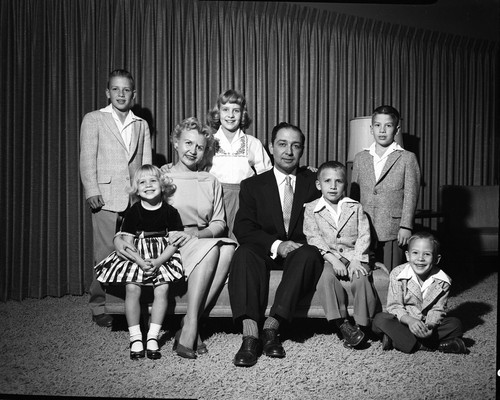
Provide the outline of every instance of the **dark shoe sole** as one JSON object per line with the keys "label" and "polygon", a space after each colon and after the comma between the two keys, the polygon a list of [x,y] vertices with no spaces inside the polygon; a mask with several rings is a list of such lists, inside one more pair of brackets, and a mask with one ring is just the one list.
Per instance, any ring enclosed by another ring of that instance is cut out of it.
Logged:
{"label": "dark shoe sole", "polygon": [[286,354],[284,350],[282,351],[284,352],[266,352],[264,349],[263,354],[267,356],[267,357],[276,358],[285,358]]}
{"label": "dark shoe sole", "polygon": [[345,340],[344,339],[344,343],[348,345],[350,347],[355,348],[361,345],[365,340],[365,336],[363,336],[360,340],[354,343],[350,343]]}
{"label": "dark shoe sole", "polygon": [[257,362],[257,359],[253,361],[249,362],[241,360],[238,360],[234,359],[233,362],[234,365],[240,367],[250,367],[254,366]]}
{"label": "dark shoe sole", "polygon": [[[146,349],[146,357],[152,360],[156,360],[161,358],[161,354],[159,350],[160,349],[154,350]],[[157,339],[153,338],[151,338],[147,340],[147,342],[151,341],[155,341],[157,344],[158,347],[158,343]]]}
{"label": "dark shoe sole", "polygon": [[135,361],[145,357],[145,356],[144,352],[130,352],[130,359]]}
{"label": "dark shoe sole", "polygon": [[147,350],[146,352],[147,358],[152,360],[156,360],[161,358],[161,353],[158,351]]}

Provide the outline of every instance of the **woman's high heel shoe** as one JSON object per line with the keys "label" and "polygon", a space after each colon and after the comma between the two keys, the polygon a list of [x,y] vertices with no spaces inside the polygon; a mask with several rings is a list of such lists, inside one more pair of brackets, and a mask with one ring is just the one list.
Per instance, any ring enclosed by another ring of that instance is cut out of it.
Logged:
{"label": "woman's high heel shoe", "polygon": [[[146,349],[146,354],[149,359],[155,360],[161,358],[161,354],[159,350],[160,349],[154,350]],[[158,345],[157,339],[153,338],[151,338],[146,341],[148,342],[153,340],[157,343],[157,347]]]}
{"label": "woman's high heel shoe", "polygon": [[175,353],[181,357],[189,359],[195,359],[198,357],[197,356],[194,350],[186,347],[181,344],[180,345],[179,338],[182,330],[178,330],[176,334],[174,340],[173,346],[173,350]]}
{"label": "woman's high heel shoe", "polygon": [[199,354],[197,355],[202,355],[208,353],[208,349],[206,344],[202,341],[201,340],[200,336],[198,334],[198,338],[196,352]]}
{"label": "woman's high heel shoe", "polygon": [[[198,333],[197,337],[196,352],[198,355],[202,355],[208,353],[208,349],[206,344],[202,341],[200,334]],[[184,319],[182,319],[180,324],[181,328],[181,330],[184,324]]]}
{"label": "woman's high heel shoe", "polygon": [[[134,351],[130,350],[130,359],[133,360],[137,360],[145,357],[145,353],[144,349],[140,351]],[[130,348],[132,348],[132,345],[137,342],[141,342],[142,344],[142,340],[135,340],[130,343]]]}

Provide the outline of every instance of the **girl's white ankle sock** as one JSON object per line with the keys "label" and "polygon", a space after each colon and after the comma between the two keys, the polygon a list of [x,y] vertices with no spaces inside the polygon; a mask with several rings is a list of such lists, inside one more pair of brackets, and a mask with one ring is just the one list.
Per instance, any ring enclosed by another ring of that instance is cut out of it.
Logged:
{"label": "girl's white ankle sock", "polygon": [[142,341],[142,335],[140,327],[140,325],[133,325],[135,326],[130,326],[128,327],[130,336],[130,341],[131,343],[137,340],[141,341],[139,342],[133,343],[131,349],[129,350],[136,352],[142,351],[144,348]]}
{"label": "girl's white ankle sock", "polygon": [[157,339],[161,328],[160,324],[151,323],[147,335],[147,340],[148,338],[147,345],[147,349],[152,350],[158,350],[158,344],[156,340],[148,340],[151,339]]}

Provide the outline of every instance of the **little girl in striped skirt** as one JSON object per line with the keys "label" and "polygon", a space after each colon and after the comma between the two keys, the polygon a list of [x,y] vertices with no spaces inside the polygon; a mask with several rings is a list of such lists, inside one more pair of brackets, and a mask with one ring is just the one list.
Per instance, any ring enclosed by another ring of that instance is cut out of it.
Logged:
{"label": "little girl in striped skirt", "polygon": [[[126,284],[125,311],[130,337],[130,359],[135,360],[146,357],[156,359],[161,357],[157,340],[167,308],[168,283],[183,278],[184,273],[178,248],[169,241],[169,232],[184,230],[178,211],[168,203],[168,199],[174,194],[175,188],[170,178],[163,176],[158,168],[152,165],[144,165],[135,172],[130,195],[137,201],[126,213],[121,230],[118,234],[132,246],[126,250],[135,261],[123,259],[115,251],[95,266],[97,281],[108,284]],[[140,304],[141,288],[145,285],[152,285],[154,289],[154,298],[151,311],[151,321],[148,333],[145,353],[140,326]]]}

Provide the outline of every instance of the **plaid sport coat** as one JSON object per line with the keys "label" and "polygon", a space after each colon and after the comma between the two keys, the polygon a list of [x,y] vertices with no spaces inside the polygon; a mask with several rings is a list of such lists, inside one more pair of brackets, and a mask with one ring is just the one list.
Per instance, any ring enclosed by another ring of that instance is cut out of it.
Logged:
{"label": "plaid sport coat", "polygon": [[133,129],[129,152],[126,146],[111,113],[98,110],[85,115],[82,122],[80,134],[80,174],[85,193],[86,199],[93,196],[102,195],[104,203],[103,210],[118,212],[124,211],[129,203],[129,196],[128,189],[135,170],[143,164],[149,164],[153,161],[149,128],[147,122],[140,118],[136,117],[133,123]]}

